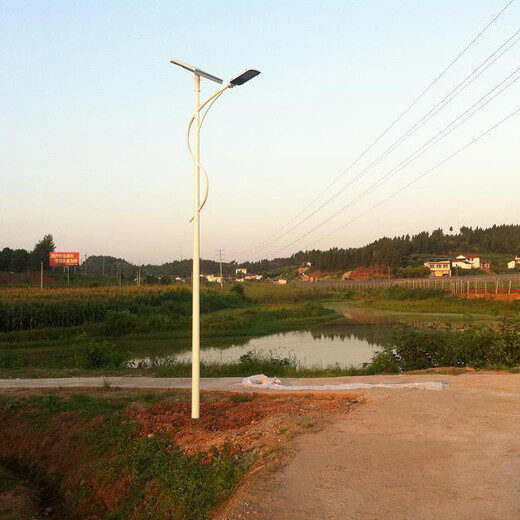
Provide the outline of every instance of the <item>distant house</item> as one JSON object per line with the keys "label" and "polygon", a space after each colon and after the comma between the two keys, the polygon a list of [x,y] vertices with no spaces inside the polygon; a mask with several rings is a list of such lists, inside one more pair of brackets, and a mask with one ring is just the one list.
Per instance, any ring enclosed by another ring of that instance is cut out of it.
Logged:
{"label": "distant house", "polygon": [[514,269],[516,268],[520,269],[520,256],[515,256],[515,259],[507,263],[507,267],[510,269]]}
{"label": "distant house", "polygon": [[205,276],[206,280],[211,283],[222,283],[223,280],[222,277],[213,275],[214,274],[210,274]]}
{"label": "distant house", "polygon": [[240,275],[246,275],[247,273],[247,268],[236,268],[235,273],[237,276]]}
{"label": "distant house", "polygon": [[457,256],[455,260],[452,263],[452,267],[462,269],[477,269],[481,268],[481,261],[480,257],[470,254],[466,255],[462,255]]}
{"label": "distant house", "polygon": [[451,268],[452,262],[450,258],[429,258],[424,262],[424,266],[428,267],[431,272],[431,276],[438,277],[451,276]]}
{"label": "distant house", "polygon": [[245,280],[254,280],[258,281],[262,279],[262,275],[251,273],[244,275]]}
{"label": "distant house", "polygon": [[275,283],[280,285],[284,285],[287,284],[287,280],[285,279],[280,278],[276,280],[275,279]]}

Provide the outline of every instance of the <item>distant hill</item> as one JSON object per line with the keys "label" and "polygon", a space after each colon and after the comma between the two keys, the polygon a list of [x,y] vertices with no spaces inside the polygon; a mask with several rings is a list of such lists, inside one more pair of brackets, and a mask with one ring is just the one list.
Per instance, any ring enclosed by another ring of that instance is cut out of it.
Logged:
{"label": "distant hill", "polygon": [[[253,273],[276,276],[284,272],[289,273],[292,268],[311,262],[313,269],[338,272],[376,264],[393,268],[422,265],[425,257],[441,255],[452,256],[460,254],[477,253],[484,257],[490,258],[495,265],[504,268],[506,260],[520,253],[520,225],[497,225],[487,228],[461,226],[459,232],[445,232],[440,228],[430,232],[426,231],[413,235],[404,235],[391,238],[384,237],[359,248],[333,248],[326,250],[318,250],[300,251],[288,257],[240,263]],[[159,265],[144,265],[138,266],[120,258],[99,255],[90,257],[85,261],[88,274],[99,275],[104,274],[115,278],[120,270],[124,279],[133,279],[139,267],[144,276],[157,277],[176,277],[187,278],[191,276],[192,264],[191,259],[170,262]],[[212,260],[201,260],[201,274],[219,274],[219,263]],[[225,275],[235,274],[237,263],[233,261],[223,263],[223,270]],[[0,255],[0,271],[10,270],[7,266],[3,268]],[[80,268],[84,272],[85,264]]]}
{"label": "distant hill", "polygon": [[[446,255],[454,256],[459,254],[478,253],[484,257],[489,254],[492,260],[500,258],[500,264],[504,263],[502,259],[520,253],[520,225],[495,225],[488,228],[462,226],[458,233],[452,232],[445,233],[440,227],[432,232],[424,231],[415,235],[404,235],[391,238],[383,237],[360,248],[333,248],[326,250],[318,250],[300,251],[288,257],[269,259],[240,263],[251,272],[276,275],[289,267],[301,265],[311,261],[313,268],[334,271],[348,270],[361,266],[367,266],[375,264],[386,265],[393,268],[422,265],[425,256]],[[189,277],[191,273],[191,260],[183,260],[156,266],[151,265],[143,266],[145,271],[156,276],[163,275]],[[204,259],[201,263],[201,273],[218,274],[219,262]],[[231,262],[223,264],[225,274],[233,274],[238,263]]]}
{"label": "distant hill", "polygon": [[520,225],[495,225],[489,228],[471,227],[462,226],[458,233],[446,233],[440,228],[430,233],[426,231],[413,235],[404,235],[391,238],[383,237],[365,246],[357,248],[334,248],[327,250],[319,250],[301,251],[287,258],[254,262],[247,262],[242,265],[260,272],[278,269],[291,265],[300,265],[306,262],[311,262],[314,268],[328,270],[347,270],[362,266],[378,264],[394,267],[416,266],[421,265],[425,256],[466,254],[471,253],[478,253],[485,257],[488,254],[502,254],[513,256],[520,252]]}

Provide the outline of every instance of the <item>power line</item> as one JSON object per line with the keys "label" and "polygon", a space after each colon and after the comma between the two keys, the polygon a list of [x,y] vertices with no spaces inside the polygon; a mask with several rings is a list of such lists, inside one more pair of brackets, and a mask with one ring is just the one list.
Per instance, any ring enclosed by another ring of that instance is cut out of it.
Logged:
{"label": "power line", "polygon": [[493,131],[514,116],[520,112],[520,107],[487,130],[450,155],[434,166],[427,170],[417,177],[390,195],[374,205],[359,215],[327,234],[319,238],[315,242],[320,241],[336,233],[356,221],[394,197],[436,169],[440,167],[457,155]]}
{"label": "power line", "polygon": [[[397,173],[405,168],[437,143],[448,135],[481,110],[503,92],[520,79],[520,76],[514,79],[479,107],[471,113],[471,111],[481,103],[496,90],[520,71],[520,66],[514,72],[509,75],[501,82],[489,91],[469,108],[450,123],[395,167],[375,182],[356,197],[317,225],[309,231],[299,237],[276,251],[275,254],[284,249],[298,242],[332,220],[357,202],[362,198],[373,191]],[[460,119],[461,121],[455,125]]]}
{"label": "power line", "polygon": [[298,218],[347,173],[401,120],[417,103],[460,59],[480,38],[510,6],[516,0],[510,0],[484,27],[448,65],[442,72],[433,79],[430,83],[412,102],[373,142],[344,170],[323,190],[299,212],[273,234],[253,247],[242,252],[247,253],[257,249],[261,246],[267,243],[284,229]]}
{"label": "power line", "polygon": [[[460,94],[515,45],[520,41],[520,29],[519,29],[511,36],[476,68],[457,85],[442,99],[414,124],[399,138],[395,141],[379,155],[367,166],[313,211],[302,220],[276,238],[271,242],[276,242],[296,229],[306,222],[322,209],[335,199],[348,188],[369,172],[372,168],[378,164],[400,145],[404,142],[444,108]],[[499,54],[498,54],[511,40],[515,40]],[[259,249],[253,247],[253,251]]]}

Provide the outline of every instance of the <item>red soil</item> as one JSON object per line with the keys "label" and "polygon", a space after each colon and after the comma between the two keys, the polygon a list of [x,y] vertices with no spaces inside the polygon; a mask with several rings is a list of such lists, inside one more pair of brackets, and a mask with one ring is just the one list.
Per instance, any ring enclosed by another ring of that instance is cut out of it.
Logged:
{"label": "red soil", "polygon": [[388,266],[384,265],[375,264],[367,267],[361,266],[356,268],[352,270],[348,279],[355,280],[385,279],[389,279],[389,274],[393,279],[393,272]]}
{"label": "red soil", "polygon": [[356,401],[357,395],[325,395],[321,394],[289,395],[268,395],[258,396],[254,393],[252,401],[236,402],[227,399],[212,403],[201,403],[201,418],[195,421],[190,418],[190,409],[188,403],[163,403],[146,408],[129,406],[126,411],[127,415],[141,424],[141,434],[150,436],[159,433],[165,433],[173,437],[178,445],[187,453],[206,452],[212,447],[221,448],[225,445],[230,446],[232,451],[239,451],[254,448],[261,444],[268,445],[279,442],[278,429],[294,427],[296,422],[306,416],[314,416],[327,412],[348,412],[352,403]]}

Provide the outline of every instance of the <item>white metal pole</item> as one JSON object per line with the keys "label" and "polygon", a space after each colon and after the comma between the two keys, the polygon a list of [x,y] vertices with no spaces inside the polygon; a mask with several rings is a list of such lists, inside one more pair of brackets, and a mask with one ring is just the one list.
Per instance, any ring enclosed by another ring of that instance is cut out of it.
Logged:
{"label": "white metal pole", "polygon": [[193,234],[193,262],[192,285],[192,419],[198,419],[200,414],[200,361],[199,357],[200,345],[200,247],[200,132],[200,76],[195,74],[195,156],[194,161],[195,165],[194,176],[194,203]]}

